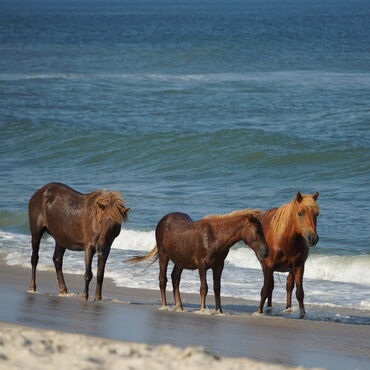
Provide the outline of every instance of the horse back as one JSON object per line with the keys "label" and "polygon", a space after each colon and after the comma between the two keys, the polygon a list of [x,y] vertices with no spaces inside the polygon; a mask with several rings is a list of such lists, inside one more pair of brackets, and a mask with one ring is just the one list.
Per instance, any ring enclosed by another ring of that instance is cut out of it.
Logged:
{"label": "horse back", "polygon": [[30,199],[29,204],[29,216],[31,232],[38,229],[43,228],[51,235],[53,236],[57,243],[69,249],[79,250],[83,249],[81,245],[85,242],[83,239],[83,232],[85,229],[85,225],[91,221],[86,210],[86,204],[84,195],[61,183],[49,183],[37,190]]}
{"label": "horse back", "polygon": [[187,214],[181,213],[170,213],[162,218],[159,222],[156,229],[156,240],[159,254],[165,254],[176,264],[187,269],[194,269],[198,268],[198,262],[203,246],[203,234],[199,227]]}

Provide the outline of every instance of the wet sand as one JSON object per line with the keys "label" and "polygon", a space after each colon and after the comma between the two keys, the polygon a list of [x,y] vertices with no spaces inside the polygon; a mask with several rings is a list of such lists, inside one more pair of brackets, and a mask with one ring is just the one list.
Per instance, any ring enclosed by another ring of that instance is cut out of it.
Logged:
{"label": "wet sand", "polygon": [[[38,271],[37,280],[38,293],[27,293],[31,270],[13,266],[8,266],[1,258],[0,263],[0,321],[38,328],[90,335],[103,338],[156,345],[169,344],[179,347],[201,346],[215,355],[247,358],[279,365],[288,366],[322,367],[330,369],[365,369],[370,367],[370,326],[290,318],[255,314],[257,302],[223,297],[224,316],[197,313],[199,295],[183,294],[185,312],[159,311],[160,303],[159,291],[116,287],[110,279],[105,279],[103,289],[103,300],[98,302],[90,301],[84,302],[79,295],[83,287],[83,276],[65,274],[66,282],[70,295],[66,296],[59,296],[54,271]],[[367,313],[351,310],[352,315],[367,315]],[[93,296],[95,279],[93,279],[89,293]],[[212,309],[213,296],[209,296],[207,301]],[[168,292],[169,303],[172,303],[172,293]]]}

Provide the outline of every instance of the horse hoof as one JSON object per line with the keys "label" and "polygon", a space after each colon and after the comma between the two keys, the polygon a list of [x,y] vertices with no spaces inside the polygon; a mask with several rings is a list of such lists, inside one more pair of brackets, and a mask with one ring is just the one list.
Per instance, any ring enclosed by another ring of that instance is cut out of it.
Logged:
{"label": "horse hoof", "polygon": [[95,296],[94,301],[96,301],[102,300],[102,297],[100,296],[96,297]]}
{"label": "horse hoof", "polygon": [[272,313],[272,306],[268,306],[267,308],[266,306],[266,311],[264,311],[268,314]]}

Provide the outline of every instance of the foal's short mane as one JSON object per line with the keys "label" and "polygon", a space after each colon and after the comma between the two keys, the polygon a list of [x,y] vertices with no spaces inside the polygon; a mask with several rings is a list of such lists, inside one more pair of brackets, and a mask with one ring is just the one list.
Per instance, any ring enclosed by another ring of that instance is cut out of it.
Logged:
{"label": "foal's short mane", "polygon": [[244,210],[240,210],[234,211],[230,213],[222,215],[209,215],[204,217],[204,219],[209,220],[215,220],[213,221],[221,220],[219,221],[229,218],[251,215],[259,220],[260,220],[263,214],[263,211],[255,209],[242,209]]}
{"label": "foal's short mane", "polygon": [[278,208],[273,216],[271,221],[271,225],[278,240],[287,228],[293,221],[294,214],[297,213],[298,204],[299,205],[308,210],[314,213],[318,213],[319,209],[318,203],[313,199],[312,195],[308,194],[304,194],[300,203],[296,198]]}
{"label": "foal's short mane", "polygon": [[116,191],[109,191],[99,190],[89,194],[93,200],[93,205],[96,217],[99,220],[103,216],[107,217],[111,219],[117,223],[121,223],[127,219],[127,210],[124,205],[124,201],[121,197],[120,192]]}

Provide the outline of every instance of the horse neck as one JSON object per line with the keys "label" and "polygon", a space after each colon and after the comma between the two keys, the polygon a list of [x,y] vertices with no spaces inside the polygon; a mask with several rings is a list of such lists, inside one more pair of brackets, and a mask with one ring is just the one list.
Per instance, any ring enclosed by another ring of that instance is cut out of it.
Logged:
{"label": "horse neck", "polygon": [[229,249],[236,243],[242,239],[241,234],[243,227],[242,216],[238,216],[234,217],[226,217],[223,219],[218,219],[213,221],[209,220],[211,226],[213,230],[213,233],[215,237],[215,241],[217,248]]}
{"label": "horse neck", "polygon": [[283,231],[278,239],[271,224],[271,221],[274,215],[278,208],[268,211],[263,217],[263,221],[262,223],[265,236],[269,246],[274,245],[280,248],[288,249],[292,248],[294,244],[297,237],[297,233],[295,232],[293,219],[291,222],[290,221],[284,231]]}

